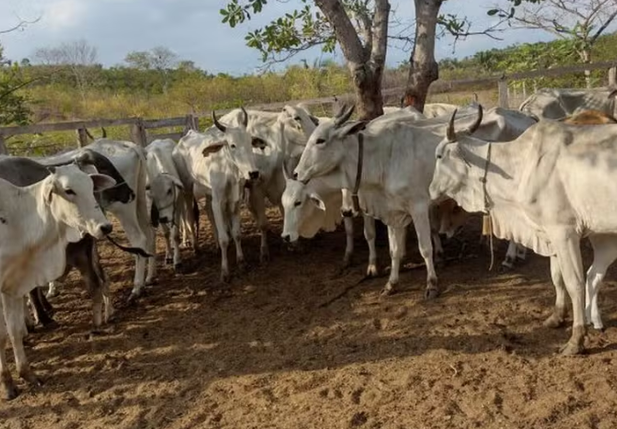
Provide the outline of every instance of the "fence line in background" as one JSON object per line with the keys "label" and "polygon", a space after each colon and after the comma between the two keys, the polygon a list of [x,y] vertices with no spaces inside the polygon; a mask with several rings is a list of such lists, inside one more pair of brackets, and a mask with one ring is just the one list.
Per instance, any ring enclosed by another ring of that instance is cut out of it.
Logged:
{"label": "fence line in background", "polygon": [[[199,118],[211,118],[212,111],[203,114],[161,119],[144,119],[139,117],[115,119],[100,119],[81,121],[62,122],[10,127],[0,127],[0,154],[9,154],[4,140],[8,137],[24,134],[31,134],[58,131],[67,131],[76,130],[78,138],[78,147],[82,147],[88,144],[88,136],[85,128],[95,128],[115,126],[129,126],[132,141],[143,146],[157,138],[166,138],[179,139],[191,129],[199,131]],[[617,87],[617,60],[591,64],[580,64],[550,69],[542,69],[531,71],[497,75],[474,79],[465,79],[446,81],[439,80],[433,83],[430,89],[432,95],[451,91],[458,88],[475,85],[498,84],[499,106],[505,108],[509,108],[509,81],[550,76],[559,76],[571,73],[599,70],[608,70],[608,87]],[[337,102],[332,96],[306,100],[293,100],[248,106],[247,109],[273,111],[280,110],[286,105],[296,105],[301,103],[307,106],[330,104],[333,108]],[[148,130],[166,127],[176,127],[183,126],[183,132],[159,134],[150,134]],[[383,97],[404,95],[405,87],[395,87],[382,90]],[[355,98],[352,92],[335,97],[342,100]],[[220,109],[216,114],[223,115],[234,109]],[[522,95],[526,95],[525,88]]]}

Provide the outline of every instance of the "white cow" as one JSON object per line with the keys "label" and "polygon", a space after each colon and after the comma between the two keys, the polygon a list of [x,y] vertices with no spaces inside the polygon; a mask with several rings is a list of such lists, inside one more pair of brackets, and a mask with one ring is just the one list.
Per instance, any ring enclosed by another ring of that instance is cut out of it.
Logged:
{"label": "white cow", "polygon": [[221,280],[227,283],[230,279],[230,273],[227,254],[230,232],[235,244],[237,262],[240,267],[244,267],[244,256],[241,245],[240,208],[245,185],[259,178],[259,172],[256,167],[252,149],[255,145],[262,146],[263,142],[257,142],[247,133],[246,126],[249,117],[246,113],[238,126],[220,123],[213,112],[215,127],[202,134],[191,130],[179,142],[173,151],[173,158],[185,190],[189,190],[198,199],[205,197],[208,216],[214,226],[215,236],[221,251]]}
{"label": "white cow", "polygon": [[[556,289],[556,303],[553,313],[544,324],[554,327],[563,323],[566,310],[565,291],[569,293],[573,309],[573,328],[570,340],[562,349],[563,354],[577,354],[583,350],[587,322],[601,325],[596,297],[597,289],[608,266],[617,256],[617,223],[614,217],[617,190],[614,185],[617,179],[614,167],[617,163],[617,125],[585,127],[546,120],[531,127],[516,140],[506,143],[490,143],[471,137],[469,132],[456,133],[453,125],[448,128],[445,138],[436,149],[437,164],[430,188],[431,197],[437,199],[446,196],[453,198],[468,212],[489,211],[492,220],[494,233],[498,238],[513,239],[541,255],[550,257],[552,279]],[[588,236],[594,248],[594,263],[587,273],[587,294],[580,250],[580,239]],[[486,176],[486,180],[482,183],[476,179]]]}
{"label": "white cow", "polygon": [[579,113],[586,110],[595,110],[610,115],[615,115],[615,97],[617,94],[617,90],[603,89],[574,89],[552,88],[542,88],[530,96],[520,105],[519,110],[529,115],[537,118],[558,119]]}
{"label": "white cow", "polygon": [[[99,139],[88,145],[88,148],[104,155],[111,161],[135,194],[135,199],[128,203],[115,202],[108,206],[107,210],[116,216],[123,228],[132,246],[143,249],[151,255],[155,255],[155,235],[149,221],[146,196],[147,172],[147,166],[144,148],[129,141],[119,141],[107,139]],[[136,255],[136,263],[133,288],[128,302],[132,302],[141,295],[144,285],[153,283],[156,275],[156,262],[154,256],[148,257]],[[49,165],[70,160],[79,154],[80,148],[56,156],[38,159],[38,162]],[[146,275],[146,266],[148,262],[148,271]]]}
{"label": "white cow", "polygon": [[38,183],[27,187],[17,187],[0,178],[0,193],[5,204],[0,208],[0,290],[2,297],[2,306],[5,323],[0,323],[0,375],[2,386],[8,399],[16,397],[18,393],[8,369],[5,347],[8,332],[13,348],[17,370],[21,377],[31,383],[41,384],[29,365],[23,346],[23,338],[26,333],[24,318],[24,296],[37,286],[61,277],[65,269],[67,243],[79,241],[86,233],[98,238],[111,233],[112,226],[103,214],[94,197],[93,193],[113,186],[116,182],[108,176],[97,174],[88,175],[74,165],[55,168],[54,172]]}
{"label": "white cow", "polygon": [[[156,227],[160,223],[164,234],[166,249],[165,259],[167,264],[173,264],[174,270],[178,271],[181,267],[179,228],[184,225],[194,224],[195,220],[192,217],[192,207],[193,197],[192,192],[186,192],[175,164],[173,154],[176,144],[172,139],[158,139],[153,141],[145,148],[147,160],[148,175],[150,179],[147,189],[152,202],[150,211],[152,224]],[[191,241],[192,248],[197,251],[196,235],[188,234]]]}
{"label": "white cow", "polygon": [[[388,227],[389,242],[392,261],[390,277],[383,293],[391,293],[398,282],[400,262],[405,253],[406,228],[413,221],[418,238],[419,249],[427,268],[427,298],[435,298],[439,292],[433,260],[429,211],[431,203],[428,193],[428,186],[433,174],[434,163],[432,157],[441,137],[433,132],[398,121],[376,120],[368,123],[361,121],[346,122],[353,112],[353,107],[329,123],[320,124],[311,135],[294,174],[297,180],[307,183],[312,179],[319,177],[328,182],[329,188],[353,189],[358,174],[363,173],[358,192],[360,206],[366,214],[382,220]],[[358,169],[359,153],[363,153],[364,165],[362,170]],[[474,131],[480,124],[481,119],[471,126]]]}

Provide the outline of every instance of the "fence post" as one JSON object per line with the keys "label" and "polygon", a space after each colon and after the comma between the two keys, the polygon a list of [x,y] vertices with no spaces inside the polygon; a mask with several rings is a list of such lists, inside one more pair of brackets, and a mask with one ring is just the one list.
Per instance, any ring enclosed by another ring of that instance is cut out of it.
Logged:
{"label": "fence post", "polygon": [[608,71],[608,87],[611,88],[617,86],[617,68],[615,67],[611,67]]}
{"label": "fence post", "polygon": [[85,128],[82,127],[77,129],[77,138],[78,136],[77,144],[78,148],[83,148],[83,147],[88,145],[88,136]]}
{"label": "fence post", "polygon": [[505,77],[498,81],[499,106],[502,108],[509,109],[508,96],[508,83],[507,78],[506,80]]}
{"label": "fence post", "polygon": [[130,135],[133,142],[143,147],[144,147],[148,144],[146,131],[144,127],[143,120],[142,118],[137,118],[136,122],[131,125]]}
{"label": "fence post", "polygon": [[9,155],[9,153],[5,143],[4,135],[0,133],[0,154],[3,155]]}
{"label": "fence post", "polygon": [[188,114],[187,116],[186,114],[185,126],[183,131],[183,135],[187,134],[189,130],[192,130],[199,131],[198,118],[192,114]]}

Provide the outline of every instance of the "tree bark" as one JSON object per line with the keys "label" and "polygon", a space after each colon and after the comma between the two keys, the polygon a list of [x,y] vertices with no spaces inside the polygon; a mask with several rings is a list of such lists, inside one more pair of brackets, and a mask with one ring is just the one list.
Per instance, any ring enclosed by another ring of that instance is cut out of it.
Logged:
{"label": "tree bark", "polygon": [[416,24],[415,42],[410,61],[410,68],[404,97],[402,105],[407,106],[412,105],[422,113],[430,85],[439,78],[438,67],[434,54],[436,33],[437,19],[440,8],[443,0],[415,0]]}
{"label": "tree bark", "polygon": [[367,120],[373,119],[383,114],[383,99],[381,91],[381,86],[387,48],[387,36],[390,7],[388,0],[375,0],[374,16],[371,29],[366,29],[368,33],[364,46],[340,0],[315,0],[316,5],[320,8],[332,26],[347,62],[351,74],[357,101],[356,106],[360,119]]}

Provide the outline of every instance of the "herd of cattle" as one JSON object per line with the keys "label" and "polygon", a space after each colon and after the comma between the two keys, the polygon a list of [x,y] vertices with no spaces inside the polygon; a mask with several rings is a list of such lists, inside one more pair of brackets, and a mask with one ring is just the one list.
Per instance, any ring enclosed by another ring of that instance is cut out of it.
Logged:
{"label": "herd of cattle", "polygon": [[[332,231],[343,221],[346,233],[344,263],[349,264],[353,251],[353,217],[362,214],[369,253],[367,275],[376,276],[375,218],[387,225],[391,264],[389,279],[382,293],[389,294],[397,287],[401,260],[404,256],[407,227],[413,222],[427,271],[426,298],[433,299],[440,293],[434,261],[443,255],[441,240],[452,237],[463,227],[470,213],[484,212],[496,237],[511,241],[502,266],[512,268],[517,259],[524,259],[527,248],[550,258],[552,279],[556,292],[555,308],[544,325],[557,328],[565,321],[567,291],[573,305],[573,335],[561,351],[565,354],[581,353],[587,324],[603,329],[596,298],[603,278],[617,254],[617,220],[611,215],[617,208],[617,192],[612,179],[617,177],[617,120],[613,117],[616,91],[541,89],[516,110],[494,108],[484,111],[477,102],[466,106],[427,104],[422,114],[411,106],[385,109],[385,114],[371,121],[351,120],[354,108],[342,106],[333,118],[315,117],[304,106],[285,106],[280,113],[237,109],[218,119],[213,113],[214,125],[204,132],[189,131],[178,143],[168,139],[154,141],[144,148],[130,142],[99,138],[87,147],[44,158],[0,157],[0,220],[0,289],[5,323],[0,323],[0,376],[7,399],[19,394],[7,366],[5,343],[10,336],[18,374],[29,383],[41,383],[28,364],[22,338],[35,323],[51,323],[50,306],[40,287],[49,287],[47,298],[56,294],[56,287],[73,267],[79,270],[93,300],[93,328],[97,329],[113,315],[108,280],[97,253],[97,240],[105,238],[136,257],[131,302],[156,278],[155,231],[160,225],[166,242],[165,262],[182,271],[181,246],[198,251],[199,216],[198,201],[203,200],[221,255],[221,281],[228,282],[232,273],[227,255],[231,236],[235,246],[237,266],[245,264],[241,238],[240,208],[245,201],[261,233],[260,257],[263,262],[269,258],[266,200],[278,207],[285,220],[281,238],[293,245],[300,237],[311,238],[319,231]],[[123,247],[111,239],[112,225],[104,215],[114,213],[132,247]],[[594,259],[585,279],[579,241],[588,236],[594,251]]]}

